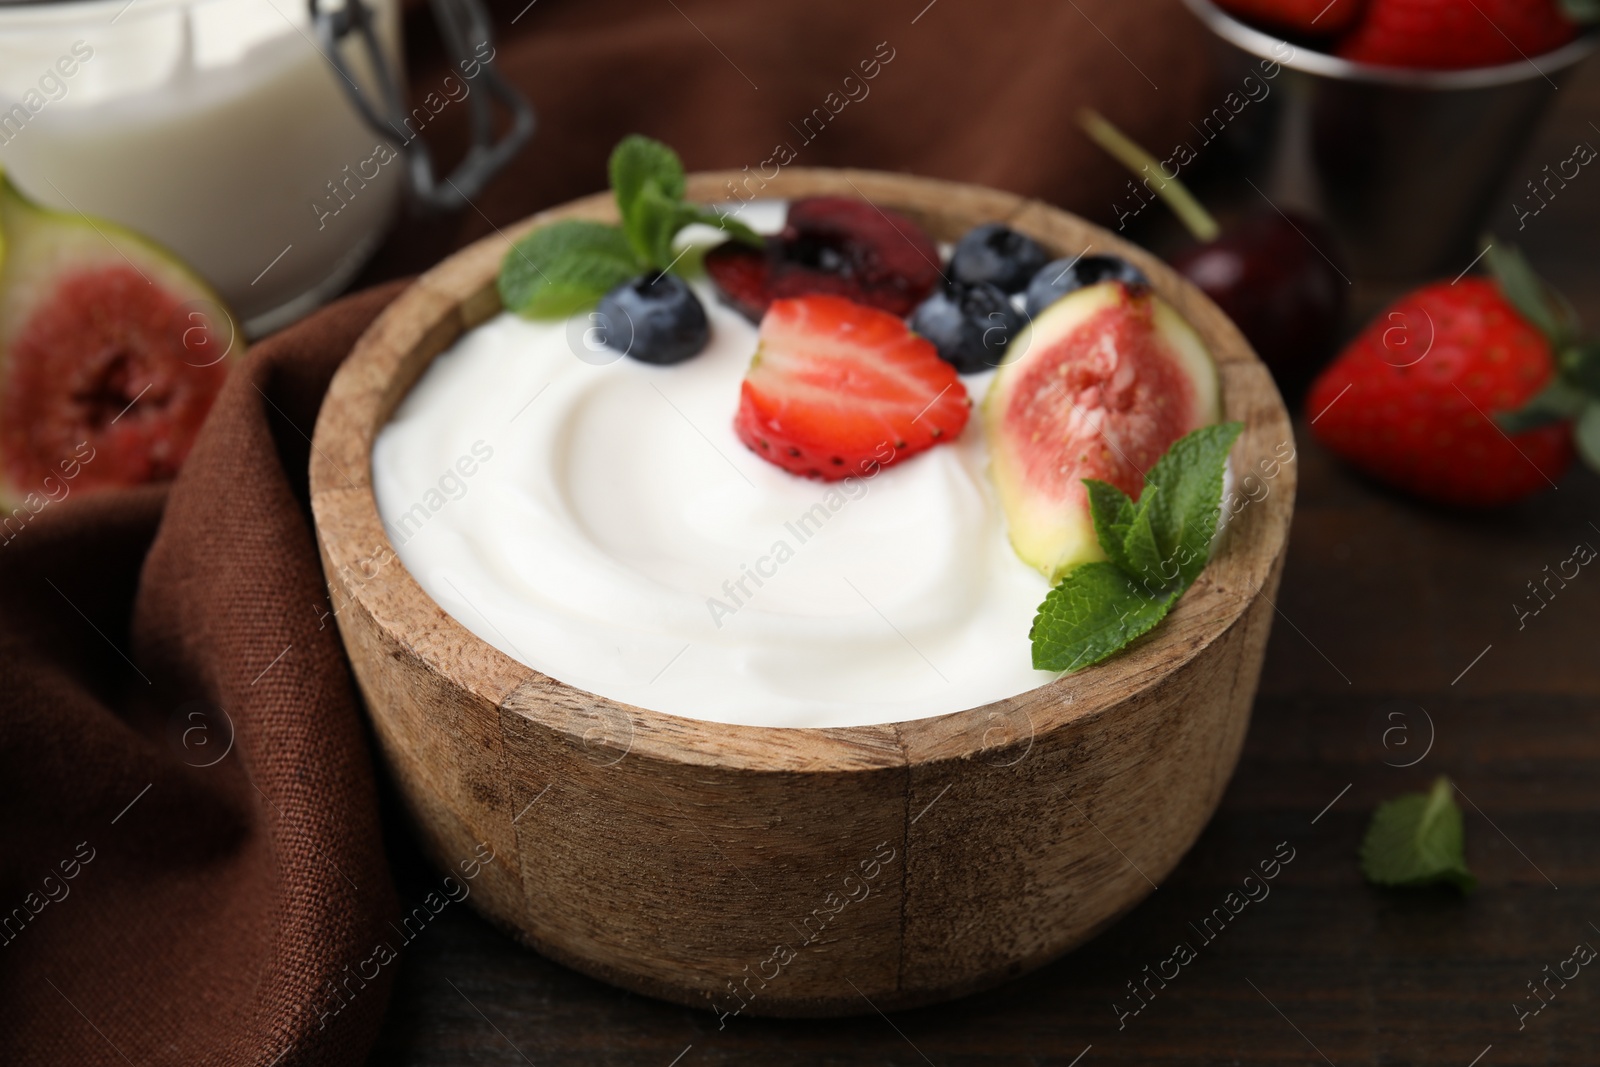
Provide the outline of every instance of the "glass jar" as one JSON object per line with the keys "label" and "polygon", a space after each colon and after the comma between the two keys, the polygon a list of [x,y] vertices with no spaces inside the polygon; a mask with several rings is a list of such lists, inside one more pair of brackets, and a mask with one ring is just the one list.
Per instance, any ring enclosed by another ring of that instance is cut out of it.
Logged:
{"label": "glass jar", "polygon": [[[319,42],[310,10],[289,0],[83,0],[0,6],[0,164],[27,195],[51,207],[112,219],[168,246],[212,284],[255,336],[309,312],[349,282],[381,240],[400,199],[406,164],[397,146],[406,132],[381,138],[358,112],[342,79],[372,74],[372,57],[347,43]],[[401,32],[397,0],[366,0],[376,40],[393,73],[401,68]],[[347,53],[341,70],[329,62],[327,46]]]}

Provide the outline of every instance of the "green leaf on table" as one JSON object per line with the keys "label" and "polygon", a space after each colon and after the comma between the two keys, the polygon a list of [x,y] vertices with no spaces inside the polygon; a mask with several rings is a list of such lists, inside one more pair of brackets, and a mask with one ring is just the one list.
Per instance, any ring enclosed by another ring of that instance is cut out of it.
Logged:
{"label": "green leaf on table", "polygon": [[527,318],[562,318],[593,306],[605,293],[640,273],[640,265],[626,237],[615,227],[584,220],[562,220],[536,230],[515,244],[503,260],[497,282],[503,306]]}
{"label": "green leaf on table", "polygon": [[1176,580],[1185,588],[1205,568],[1220,513],[1223,479],[1227,456],[1244,427],[1236,421],[1201,428],[1177,440],[1147,473],[1146,483],[1160,488],[1152,504],[1150,518],[1160,556],[1160,574],[1175,570]]}
{"label": "green leaf on table", "polygon": [[1091,562],[1073,568],[1042,602],[1029,635],[1033,644],[1033,668],[1042,670],[1073,671],[1105,659],[1154,627],[1166,614],[1177,593],[1152,598],[1134,579],[1111,562]]}
{"label": "green leaf on table", "polygon": [[1427,794],[1410,794],[1382,803],[1374,813],[1360,850],[1361,868],[1368,881],[1378,885],[1410,887],[1449,885],[1467,893],[1477,884],[1465,863],[1462,813],[1453,798],[1454,788],[1448,777],[1440,776]]}

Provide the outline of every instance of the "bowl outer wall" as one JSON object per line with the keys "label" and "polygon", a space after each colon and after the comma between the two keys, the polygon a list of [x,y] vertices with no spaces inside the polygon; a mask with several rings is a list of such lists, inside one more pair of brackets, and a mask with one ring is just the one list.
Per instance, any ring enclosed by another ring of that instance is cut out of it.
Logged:
{"label": "bowl outer wall", "polygon": [[945,241],[981,221],[1005,220],[1063,255],[1109,250],[1134,262],[1197,329],[1217,358],[1226,415],[1247,424],[1232,456],[1236,472],[1257,482],[1204,573],[1156,631],[1107,663],[985,707],[896,724],[820,730],[741,727],[670,716],[581,692],[510,659],[445,615],[398,562],[379,518],[370,475],[372,439],[434,355],[501,309],[493,279],[510,241],[555,218],[616,219],[611,196],[601,193],[543,213],[460,251],[419,278],[368,328],[333,381],[318,419],[310,468],[314,517],[337,620],[385,760],[429,856],[451,872],[492,851],[469,889],[478,909],[548,956],[633,990],[726,1013],[829,1015],[925,1003],[977,989],[1041,964],[1084,941],[1142,899],[1188,850],[1219,801],[1242,746],[1283,564],[1296,481],[1290,420],[1265,368],[1216,305],[1154,257],[1067,213],[1005,192],[880,172],[788,168],[765,180],[752,170],[691,175],[690,199],[855,195],[912,216]]}

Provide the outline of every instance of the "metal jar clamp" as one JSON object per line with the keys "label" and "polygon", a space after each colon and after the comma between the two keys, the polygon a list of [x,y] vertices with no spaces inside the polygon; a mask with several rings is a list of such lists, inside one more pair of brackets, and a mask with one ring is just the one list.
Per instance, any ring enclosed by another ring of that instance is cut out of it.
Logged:
{"label": "metal jar clamp", "polygon": [[[530,138],[535,128],[535,115],[530,103],[505,80],[490,60],[479,59],[474,50],[491,42],[490,18],[481,0],[429,0],[452,65],[477,64],[486,93],[466,97],[470,111],[471,146],[453,172],[439,179],[427,146],[420,136],[405,137],[401,132],[406,118],[405,102],[391,66],[378,39],[373,10],[364,0],[344,0],[344,6],[334,10],[321,9],[318,0],[307,0],[319,48],[340,77],[347,95],[368,126],[385,138],[400,135],[409,189],[420,204],[436,210],[454,210],[466,205]],[[376,105],[359,85],[350,64],[340,51],[339,43],[353,32],[364,47],[375,82]],[[499,100],[511,116],[510,128],[495,142],[493,100]]]}

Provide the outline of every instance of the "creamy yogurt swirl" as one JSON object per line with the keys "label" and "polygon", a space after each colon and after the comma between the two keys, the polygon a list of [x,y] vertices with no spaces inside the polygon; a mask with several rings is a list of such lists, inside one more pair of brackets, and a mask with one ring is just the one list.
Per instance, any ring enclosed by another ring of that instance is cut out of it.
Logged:
{"label": "creamy yogurt swirl", "polygon": [[[827,484],[790,475],[749,452],[731,429],[743,374],[757,343],[757,329],[696,285],[712,322],[712,341],[703,353],[675,367],[653,367],[589,345],[584,318],[550,324],[502,314],[471,331],[435,359],[378,436],[372,462],[378,506],[399,558],[425,591],[468,630],[526,665],[579,689],[657,711],[709,721],[780,727],[833,727],[903,721],[971,708],[1033,689],[1055,675],[1031,669],[1028,630],[1048,583],[1014,555],[985,473],[987,458],[978,408],[960,438],[868,477]],[[782,204],[747,209],[744,218],[768,232],[782,223]],[[987,375],[964,380],[976,402],[987,386]]]}

